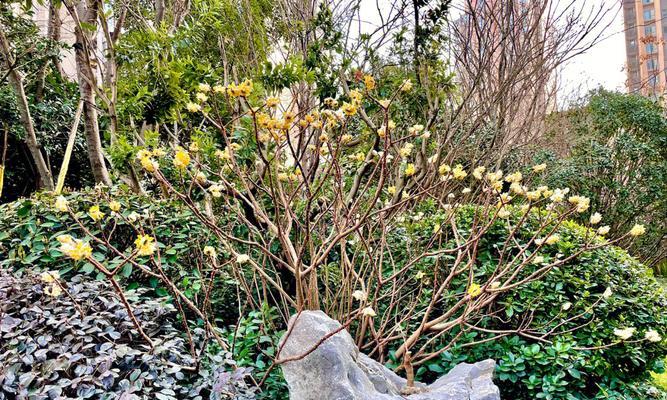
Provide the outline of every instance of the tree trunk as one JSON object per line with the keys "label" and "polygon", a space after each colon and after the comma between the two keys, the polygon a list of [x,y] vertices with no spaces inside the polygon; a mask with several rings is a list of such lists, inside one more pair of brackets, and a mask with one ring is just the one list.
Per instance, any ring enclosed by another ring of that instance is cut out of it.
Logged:
{"label": "tree trunk", "polygon": [[54,190],[53,179],[50,171],[41,152],[37,139],[33,122],[30,112],[27,98],[24,88],[22,74],[14,68],[15,61],[11,51],[10,44],[0,26],[0,50],[2,52],[4,63],[9,72],[9,81],[15,93],[16,98],[20,114],[20,118],[25,131],[25,142],[29,150],[36,167],[40,180],[40,187],[49,190]]}
{"label": "tree trunk", "polygon": [[165,12],[165,1],[163,0],[155,0],[155,9],[156,15],[155,19],[156,27],[157,29],[163,20]]}
{"label": "tree trunk", "polygon": [[[97,79],[95,71],[94,48],[96,40],[95,33],[78,25],[75,29],[76,38],[75,49],[78,79],[81,99],[84,103],[84,124],[90,164],[96,182],[112,185],[104,159],[99,129],[96,101],[96,91]],[[76,4],[76,9],[68,7],[71,13],[75,10],[79,21],[90,26],[97,26],[97,0],[81,0]]]}

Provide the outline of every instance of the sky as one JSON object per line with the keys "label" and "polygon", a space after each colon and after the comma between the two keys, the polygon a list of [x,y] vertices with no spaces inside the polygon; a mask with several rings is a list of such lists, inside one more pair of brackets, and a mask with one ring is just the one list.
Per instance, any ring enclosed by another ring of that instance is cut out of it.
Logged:
{"label": "sky", "polygon": [[585,93],[589,90],[602,86],[608,89],[624,91],[625,87],[626,74],[624,69],[625,63],[625,45],[623,21],[623,16],[619,0],[588,0],[589,6],[597,6],[601,5],[612,7],[614,12],[610,12],[605,22],[609,21],[610,25],[604,32],[603,39],[587,52],[576,57],[565,66],[561,72],[561,79],[562,87],[559,94],[566,98],[573,92]]}

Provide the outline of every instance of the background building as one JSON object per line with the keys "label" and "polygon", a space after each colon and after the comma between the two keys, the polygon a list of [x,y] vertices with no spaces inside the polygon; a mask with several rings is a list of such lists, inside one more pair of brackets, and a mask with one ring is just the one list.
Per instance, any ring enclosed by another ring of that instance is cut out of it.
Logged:
{"label": "background building", "polygon": [[665,90],[667,82],[666,70],[667,62],[666,54],[667,54],[664,37],[667,32],[667,0],[623,0],[623,7],[625,30],[627,62],[627,87],[630,92],[639,92],[646,95],[653,95],[662,94]]}

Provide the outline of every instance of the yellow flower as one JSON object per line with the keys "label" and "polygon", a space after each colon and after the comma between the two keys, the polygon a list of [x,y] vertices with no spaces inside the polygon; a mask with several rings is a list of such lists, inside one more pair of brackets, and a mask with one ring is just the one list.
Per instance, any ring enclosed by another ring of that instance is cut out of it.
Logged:
{"label": "yellow flower", "polygon": [[537,173],[541,172],[545,170],[547,166],[546,163],[541,163],[543,164],[539,164],[532,167],[532,170],[536,173]]}
{"label": "yellow flower", "polygon": [[208,100],[208,96],[204,93],[198,92],[196,95],[196,99],[200,102],[205,102]]}
{"label": "yellow flower", "polygon": [[475,179],[480,180],[483,178],[483,175],[486,170],[487,169],[483,166],[479,166],[474,169],[472,173]]}
{"label": "yellow flower", "polygon": [[411,163],[408,163],[405,169],[405,176],[411,176],[415,174],[416,170],[415,165]]}
{"label": "yellow flower", "polygon": [[348,134],[343,134],[341,137],[341,143],[344,144],[351,142],[353,138],[352,135]]}
{"label": "yellow flower", "polygon": [[117,212],[120,211],[121,207],[121,205],[118,201],[113,200],[109,203],[109,207],[113,212]]}
{"label": "yellow flower", "polygon": [[148,172],[152,173],[156,171],[158,169],[159,165],[156,161],[153,160],[149,157],[143,157],[140,162],[143,168]]}
{"label": "yellow flower", "polygon": [[153,254],[156,249],[156,245],[153,237],[149,236],[150,235],[139,234],[137,238],[134,242],[138,255],[143,256],[148,256]]}
{"label": "yellow flower", "polygon": [[571,196],[569,197],[568,202],[574,205],[576,205],[576,211],[580,213],[585,212],[589,207],[590,203],[590,199],[586,197],[577,195],[575,196]]}
{"label": "yellow flower", "polygon": [[207,180],[207,176],[202,172],[200,171],[199,170],[195,176],[195,178],[196,182],[200,184],[205,184]]}
{"label": "yellow flower", "polygon": [[630,235],[636,237],[645,234],[646,230],[644,225],[639,224],[635,224],[629,232]]}
{"label": "yellow flower", "polygon": [[387,129],[387,128],[383,126],[377,130],[377,133],[380,138],[382,138],[386,137]]}
{"label": "yellow flower", "polygon": [[62,293],[62,289],[61,288],[58,284],[54,283],[52,285],[44,287],[43,292],[47,295],[53,297],[57,297]]}
{"label": "yellow flower", "polygon": [[662,339],[660,335],[657,331],[656,331],[652,329],[645,332],[645,339],[651,342],[656,343],[661,341]]}
{"label": "yellow flower", "polygon": [[401,157],[406,158],[411,154],[414,147],[415,146],[411,143],[406,143],[399,151],[399,153]]}
{"label": "yellow flower", "polygon": [[247,79],[245,81],[238,85],[239,90],[240,92],[240,96],[245,97],[249,96],[252,91],[253,87],[253,84],[251,80]]}
{"label": "yellow flower", "polygon": [[510,216],[511,214],[509,210],[506,209],[508,208],[502,207],[498,212],[498,217],[501,218],[506,218]]}
{"label": "yellow flower", "polygon": [[364,161],[366,157],[366,155],[362,152],[357,152],[356,154],[350,155],[350,157],[353,161],[360,162]]}
{"label": "yellow flower", "polygon": [[632,327],[628,327],[630,328],[618,329],[620,328],[615,328],[613,332],[617,336],[622,340],[626,340],[633,336],[634,333],[636,329]]}
{"label": "yellow flower", "polygon": [[100,206],[96,205],[89,208],[88,215],[96,222],[102,219],[105,215],[105,214],[100,211]]}
{"label": "yellow flower", "polygon": [[190,161],[190,157],[188,153],[183,149],[179,147],[178,147],[175,154],[174,158],[173,163],[176,168],[185,169],[189,165]]}
{"label": "yellow flower", "polygon": [[372,318],[376,316],[377,315],[371,306],[367,307],[362,310],[362,315],[367,316]]}
{"label": "yellow flower", "polygon": [[438,171],[440,175],[444,175],[450,172],[451,171],[451,167],[449,165],[443,164],[439,166]]}
{"label": "yellow flower", "polygon": [[563,201],[565,197],[565,195],[569,192],[569,188],[561,189],[558,188],[553,191],[553,193],[550,197],[551,201],[555,202],[553,203],[558,203]]}
{"label": "yellow flower", "polygon": [[540,264],[544,263],[545,259],[543,256],[536,256],[533,260],[533,264]]}
{"label": "yellow flower", "polygon": [[391,101],[388,99],[382,99],[384,100],[379,100],[378,102],[382,108],[383,107],[385,109],[389,108]]}
{"label": "yellow flower", "polygon": [[203,250],[203,253],[208,256],[212,258],[214,258],[216,257],[216,253],[215,249],[211,246],[205,246]]}
{"label": "yellow flower", "polygon": [[201,111],[201,107],[199,104],[191,102],[189,102],[186,104],[186,108],[188,112],[195,113]]}
{"label": "yellow flower", "polygon": [[55,203],[55,209],[61,212],[65,212],[68,211],[68,202],[65,198],[64,196],[57,196]]}
{"label": "yellow flower", "polygon": [[416,135],[424,131],[424,125],[418,124],[412,126],[408,129],[408,133],[411,135]]}
{"label": "yellow flower", "polygon": [[355,290],[352,294],[352,296],[355,300],[360,301],[364,301],[367,299],[367,295],[364,291],[360,290]]}
{"label": "yellow flower", "polygon": [[560,237],[558,234],[554,234],[546,238],[545,242],[550,245],[554,244],[560,241],[561,238]]}
{"label": "yellow flower", "polygon": [[467,294],[472,298],[474,298],[480,295],[482,292],[480,285],[476,283],[472,283],[469,287],[467,291]]}
{"label": "yellow flower", "polygon": [[499,181],[501,180],[503,176],[503,172],[500,170],[499,170],[495,172],[490,172],[486,174],[486,176],[487,180],[493,183],[494,182]]}
{"label": "yellow flower", "polygon": [[55,281],[60,279],[59,272],[57,271],[46,271],[40,274],[41,281],[47,283],[51,283]]}
{"label": "yellow flower", "polygon": [[273,108],[278,106],[280,102],[279,98],[277,97],[268,97],[266,100],[266,106],[270,108]]}
{"label": "yellow flower", "polygon": [[209,84],[205,83],[199,83],[198,87],[198,91],[205,93],[207,93],[211,90],[211,86]]}
{"label": "yellow flower", "polygon": [[526,198],[531,201],[536,201],[540,199],[541,193],[540,191],[536,190],[534,191],[530,191],[526,192]]}
{"label": "yellow flower", "polygon": [[209,190],[214,198],[219,198],[222,196],[222,192],[224,188],[222,185],[218,184],[214,184],[209,187]]}
{"label": "yellow flower", "polygon": [[521,181],[523,177],[521,173],[517,171],[517,172],[510,174],[509,174],[505,177],[505,181],[509,183],[512,182],[521,182]]}
{"label": "yellow flower", "polygon": [[512,184],[510,186],[510,190],[514,193],[518,195],[521,195],[525,193],[527,189],[518,182],[512,182]]}
{"label": "yellow flower", "polygon": [[244,264],[250,261],[250,257],[246,254],[239,254],[236,258],[236,262],[239,264]]}
{"label": "yellow flower", "polygon": [[137,152],[136,157],[137,160],[140,160],[144,158],[151,157],[152,155],[152,154],[149,150],[145,149],[142,149]]}
{"label": "yellow flower", "polygon": [[388,194],[393,196],[396,192],[396,187],[394,186],[390,186],[387,188],[387,192]]}
{"label": "yellow flower", "polygon": [[367,74],[368,75],[364,75],[364,84],[367,90],[372,90],[375,88],[376,84],[376,83],[373,77],[372,76]]}
{"label": "yellow flower", "polygon": [[89,258],[92,254],[92,249],[90,245],[77,239],[73,239],[70,235],[62,235],[57,238],[61,245],[60,251],[64,254],[76,261],[78,261],[84,258]]}
{"label": "yellow flower", "polygon": [[357,108],[355,105],[345,102],[344,102],[341,108],[342,108],[342,111],[348,116],[352,116],[356,114],[357,112]]}
{"label": "yellow flower", "polygon": [[412,89],[413,85],[412,81],[409,79],[405,79],[407,80],[404,80],[400,88],[401,91],[404,92],[408,92]]}
{"label": "yellow flower", "polygon": [[603,236],[609,233],[610,229],[610,227],[608,226],[603,226],[599,228],[598,227],[597,233],[602,236]]}
{"label": "yellow flower", "polygon": [[602,218],[602,216],[599,212],[595,212],[595,213],[591,215],[590,220],[591,225],[595,225],[601,222]]}
{"label": "yellow flower", "polygon": [[461,164],[457,164],[452,171],[454,179],[460,180],[464,179],[467,175]]}

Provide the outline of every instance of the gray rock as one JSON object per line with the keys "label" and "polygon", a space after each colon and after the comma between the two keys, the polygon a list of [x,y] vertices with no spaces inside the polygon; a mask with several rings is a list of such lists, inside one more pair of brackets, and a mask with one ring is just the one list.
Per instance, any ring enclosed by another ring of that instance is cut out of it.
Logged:
{"label": "gray rock", "polygon": [[[401,395],[401,391],[405,386],[406,380],[359,351],[347,330],[341,328],[341,324],[320,311],[305,311],[290,318],[287,332],[281,340],[280,359],[299,358],[281,364],[284,376],[288,384],[291,400],[496,400],[500,400],[499,390],[492,382],[495,361],[487,360],[473,364],[462,363],[453,368],[449,373],[427,386],[421,383],[414,384],[420,389],[419,393],[408,395]],[[338,330],[304,358],[303,354],[310,350],[329,334]]]}

